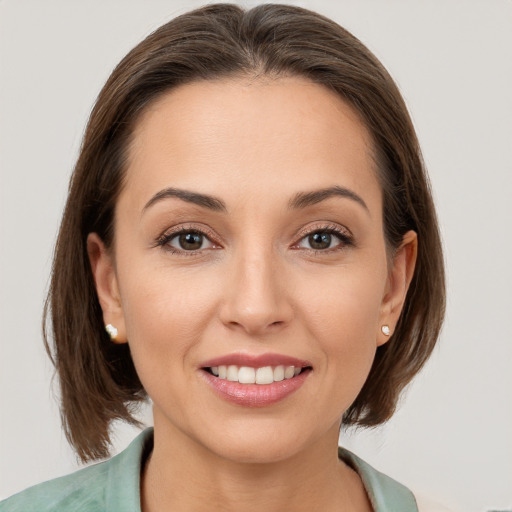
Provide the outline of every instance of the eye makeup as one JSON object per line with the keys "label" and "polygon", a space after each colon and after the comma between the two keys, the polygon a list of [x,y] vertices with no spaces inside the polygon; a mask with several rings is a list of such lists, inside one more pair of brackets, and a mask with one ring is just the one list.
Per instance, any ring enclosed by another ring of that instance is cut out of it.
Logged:
{"label": "eye makeup", "polygon": [[[167,231],[157,238],[155,245],[174,255],[187,257],[203,255],[205,251],[222,249],[222,244],[218,243],[218,238],[214,232],[202,225],[186,224]],[[355,246],[354,238],[349,230],[336,224],[329,223],[318,225],[302,230],[298,236],[298,240],[290,248],[294,250],[301,250],[318,255],[327,255]]]}

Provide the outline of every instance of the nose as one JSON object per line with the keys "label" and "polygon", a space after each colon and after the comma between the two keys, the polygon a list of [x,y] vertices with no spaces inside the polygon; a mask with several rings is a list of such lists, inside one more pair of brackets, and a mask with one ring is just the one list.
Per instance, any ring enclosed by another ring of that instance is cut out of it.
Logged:
{"label": "nose", "polygon": [[269,249],[265,255],[262,251],[250,254],[240,254],[234,257],[235,261],[231,269],[229,278],[225,283],[223,294],[224,299],[220,309],[221,320],[228,328],[242,331],[251,335],[262,335],[279,331],[289,324],[293,316],[293,310],[290,298],[290,287],[283,268],[279,266],[275,257]]}

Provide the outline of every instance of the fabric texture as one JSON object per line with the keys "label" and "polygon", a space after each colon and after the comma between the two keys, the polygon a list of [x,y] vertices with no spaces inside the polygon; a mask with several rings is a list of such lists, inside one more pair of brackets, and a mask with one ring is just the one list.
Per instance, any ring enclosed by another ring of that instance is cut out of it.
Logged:
{"label": "fabric texture", "polygon": [[[151,449],[153,442],[153,429],[150,428],[141,433],[124,451],[107,461],[84,468],[72,474],[37,485],[0,502],[0,512],[68,512],[72,511],[89,512],[140,512],[140,475],[142,462]],[[347,463],[360,475],[375,512],[418,512],[415,498],[411,491],[391,478],[377,471],[365,462],[347,450],[339,447],[339,457]]]}

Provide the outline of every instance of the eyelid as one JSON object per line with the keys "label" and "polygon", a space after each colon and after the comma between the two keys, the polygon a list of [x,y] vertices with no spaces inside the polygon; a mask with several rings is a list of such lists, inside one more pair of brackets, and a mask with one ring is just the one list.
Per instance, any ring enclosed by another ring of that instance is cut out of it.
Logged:
{"label": "eyelid", "polygon": [[[215,245],[206,234],[196,230],[185,230],[183,231],[179,231],[170,235],[166,237],[167,241],[165,245],[179,252],[192,253],[196,252],[197,253],[207,249],[215,248]],[[192,250],[183,249],[179,247],[179,242],[182,234],[190,234],[199,235],[201,238],[201,245],[202,247],[206,242],[207,246]],[[178,241],[178,246],[172,245]]]}
{"label": "eyelid", "polygon": [[320,223],[313,225],[310,224],[305,227],[301,228],[297,235],[298,240],[312,233],[319,231],[327,231],[331,230],[335,232],[342,234],[348,238],[353,238],[353,236],[349,229],[344,226],[335,223],[329,222]]}
{"label": "eyelid", "polygon": [[[202,251],[214,248],[216,249],[222,247],[222,244],[218,242],[218,235],[205,225],[190,224],[186,223],[166,229],[156,240],[155,246],[167,247],[170,252],[192,256],[201,253]],[[173,238],[183,233],[189,233],[191,232],[199,233],[209,240],[212,245],[213,246],[206,249],[201,249],[190,251],[188,251],[170,246],[168,244]]]}
{"label": "eyelid", "polygon": [[[218,241],[219,237],[215,232],[205,225],[191,224],[185,223],[165,230],[156,240],[155,246],[159,246],[172,253],[179,255],[191,256],[198,255],[207,250],[223,248],[223,245]],[[316,253],[321,253],[325,254],[346,248],[355,246],[354,238],[350,230],[344,226],[330,222],[326,222],[321,224],[311,225],[301,229],[296,236],[296,241],[292,244],[291,248],[295,250],[303,250]],[[191,250],[189,251],[168,245],[172,239],[182,233],[189,233],[196,232],[208,239],[212,246],[204,249]],[[323,249],[303,248],[299,246],[303,239],[316,232],[327,232],[337,237],[341,242],[334,247]]]}
{"label": "eyelid", "polygon": [[[327,222],[323,224],[312,226],[310,225],[305,228],[302,228],[297,235],[297,241],[292,246],[293,249],[298,250],[302,249],[308,251],[312,251],[316,253],[323,253],[323,254],[349,247],[355,246],[354,236],[347,227],[336,224]],[[299,244],[308,236],[317,232],[327,232],[335,235],[341,241],[338,245],[334,247],[326,249],[312,249],[299,247]]]}

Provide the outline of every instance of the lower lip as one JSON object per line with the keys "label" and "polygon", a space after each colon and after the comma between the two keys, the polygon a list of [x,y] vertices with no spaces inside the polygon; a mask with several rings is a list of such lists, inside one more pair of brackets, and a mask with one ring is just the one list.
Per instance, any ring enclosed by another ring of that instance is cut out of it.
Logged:
{"label": "lower lip", "polygon": [[308,369],[302,371],[300,374],[292,378],[270,384],[241,384],[237,382],[230,381],[216,377],[206,371],[201,370],[202,375],[215,392],[228,401],[240,405],[248,407],[265,407],[276,403],[282,400],[296,391],[301,387],[312,370]]}

